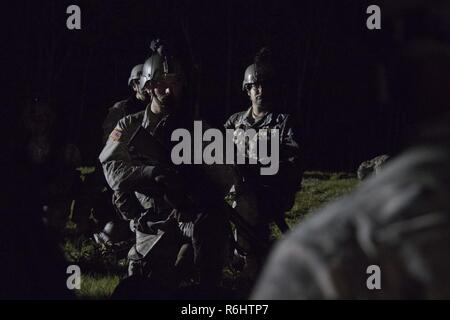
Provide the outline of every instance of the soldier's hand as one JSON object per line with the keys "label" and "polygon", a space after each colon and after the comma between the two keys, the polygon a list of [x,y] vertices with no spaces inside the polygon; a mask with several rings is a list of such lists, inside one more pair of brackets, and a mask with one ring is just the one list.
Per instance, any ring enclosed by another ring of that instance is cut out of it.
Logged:
{"label": "soldier's hand", "polygon": [[167,231],[171,230],[175,228],[176,230],[178,222],[178,218],[177,218],[179,213],[178,210],[174,209],[171,213],[166,220],[162,221],[154,222],[152,223],[151,228],[155,230],[159,229],[163,231]]}
{"label": "soldier's hand", "polygon": [[177,227],[177,223],[176,221],[171,219],[171,220],[158,221],[158,222],[153,223],[152,228],[156,230],[158,229],[166,232],[171,230],[175,230]]}
{"label": "soldier's hand", "polygon": [[173,209],[170,214],[166,220],[167,222],[167,220],[171,220],[178,221],[179,220],[180,212],[179,210],[175,209]]}
{"label": "soldier's hand", "polygon": [[177,187],[180,183],[178,176],[176,171],[169,168],[157,167],[154,170],[154,174],[153,174],[155,182],[160,185],[166,189],[173,189]]}
{"label": "soldier's hand", "polygon": [[186,209],[184,210],[180,210],[174,209],[175,212],[174,217],[175,218],[177,222],[181,223],[192,222],[194,221],[196,217],[196,213],[194,211]]}

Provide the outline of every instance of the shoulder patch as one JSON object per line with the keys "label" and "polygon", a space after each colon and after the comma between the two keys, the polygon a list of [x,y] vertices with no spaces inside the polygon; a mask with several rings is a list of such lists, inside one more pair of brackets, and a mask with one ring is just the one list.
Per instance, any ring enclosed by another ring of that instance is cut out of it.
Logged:
{"label": "shoulder patch", "polygon": [[122,131],[117,128],[116,128],[111,132],[110,137],[113,141],[119,141],[122,135]]}

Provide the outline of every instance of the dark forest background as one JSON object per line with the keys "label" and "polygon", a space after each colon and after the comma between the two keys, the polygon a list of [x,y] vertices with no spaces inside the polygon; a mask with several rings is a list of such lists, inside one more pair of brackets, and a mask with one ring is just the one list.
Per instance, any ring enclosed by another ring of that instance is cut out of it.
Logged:
{"label": "dark forest background", "polygon": [[[85,166],[94,164],[101,149],[101,125],[109,107],[130,95],[127,83],[130,70],[135,64],[143,63],[149,52],[150,41],[157,36],[167,39],[186,66],[189,80],[188,112],[219,126],[230,114],[245,109],[250,103],[240,89],[244,70],[252,61],[254,54],[264,45],[271,45],[280,62],[284,94],[280,99],[280,108],[295,115],[299,126],[307,169],[316,170],[354,171],[360,162],[383,153],[395,154],[411,141],[424,121],[448,109],[450,83],[431,75],[436,68],[448,68],[449,42],[449,25],[442,22],[441,13],[448,9],[448,1],[363,1],[353,0],[255,1],[136,1],[31,1],[18,0],[3,5],[4,15],[8,16],[2,55],[3,65],[12,76],[3,76],[3,89],[9,92],[2,108],[3,126],[15,125],[24,106],[34,96],[48,99],[57,113],[60,135],[79,146]],[[366,27],[368,4],[379,4],[382,11],[382,29],[370,31]],[[81,7],[81,30],[67,30],[66,25],[66,7],[75,3]]]}

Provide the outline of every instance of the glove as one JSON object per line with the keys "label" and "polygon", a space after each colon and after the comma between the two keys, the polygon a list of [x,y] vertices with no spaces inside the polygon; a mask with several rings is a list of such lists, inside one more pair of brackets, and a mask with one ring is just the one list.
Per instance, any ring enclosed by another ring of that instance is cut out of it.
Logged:
{"label": "glove", "polygon": [[155,182],[161,186],[162,186],[168,189],[172,189],[181,183],[179,183],[178,173],[176,170],[166,167],[162,167],[158,166],[153,169],[152,176],[153,177]]}
{"label": "glove", "polygon": [[158,172],[158,175],[155,176],[155,181],[160,188],[164,199],[171,207],[184,211],[191,206],[190,202],[183,187],[182,181],[175,170],[167,170]]}
{"label": "glove", "polygon": [[177,214],[178,211],[175,208],[171,213],[166,220],[153,222],[154,221],[149,221],[145,215],[140,217],[141,218],[134,219],[130,221],[130,227],[133,232],[138,231],[147,234],[157,234],[158,230],[161,230],[166,232],[177,228],[178,223],[177,220],[178,215]]}
{"label": "glove", "polygon": [[152,195],[159,194],[163,195],[165,190],[171,186],[176,185],[175,181],[176,171],[170,168],[163,166],[148,166],[143,169],[143,181],[137,186],[135,191],[145,195]]}

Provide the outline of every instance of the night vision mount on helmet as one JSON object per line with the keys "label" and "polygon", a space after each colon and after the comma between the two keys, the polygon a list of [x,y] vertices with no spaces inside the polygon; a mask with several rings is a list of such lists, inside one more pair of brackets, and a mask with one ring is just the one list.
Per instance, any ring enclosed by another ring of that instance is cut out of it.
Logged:
{"label": "night vision mount on helmet", "polygon": [[180,67],[176,60],[169,56],[162,56],[158,53],[154,53],[146,60],[143,66],[142,74],[140,78],[140,89],[143,89],[148,81],[159,81],[169,77],[176,77],[183,80],[183,74]]}
{"label": "night vision mount on helmet", "polygon": [[255,58],[255,62],[247,67],[245,71],[242,86],[242,90],[245,91],[248,87],[250,85],[255,83],[259,83],[268,81],[273,80],[274,76],[274,68],[271,62],[270,56],[270,52],[267,48],[263,48],[256,54]]}

